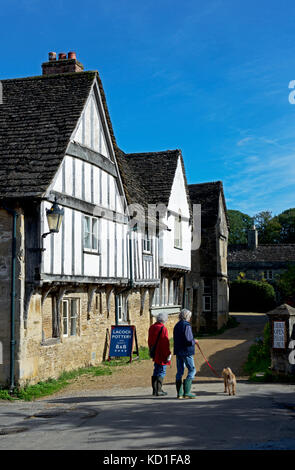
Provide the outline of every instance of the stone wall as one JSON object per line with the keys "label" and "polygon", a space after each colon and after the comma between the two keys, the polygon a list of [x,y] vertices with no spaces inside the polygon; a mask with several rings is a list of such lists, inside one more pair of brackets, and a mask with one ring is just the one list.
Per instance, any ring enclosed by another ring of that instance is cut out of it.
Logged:
{"label": "stone wall", "polygon": [[[24,333],[20,354],[20,376],[19,381],[20,385],[32,384],[52,378],[57,378],[62,372],[92,365],[97,365],[108,357],[109,343],[111,326],[115,324],[115,296],[111,295],[109,305],[109,312],[107,308],[107,301],[105,292],[98,294],[98,298],[93,299],[90,315],[87,315],[87,309],[88,297],[86,293],[72,293],[64,296],[62,300],[79,298],[80,304],[80,313],[77,323],[77,336],[63,337],[61,318],[61,333],[59,338],[52,338],[52,298],[48,296],[41,307],[41,295],[35,294],[31,300],[28,315],[27,328]],[[128,298],[128,312],[129,320],[128,324],[136,326],[138,346],[147,346],[149,326],[156,320],[150,315],[149,304],[149,293],[145,297],[143,310],[140,291],[133,291]],[[169,333],[169,337],[173,337],[173,328],[178,319],[178,314],[170,315],[166,324]]]}
{"label": "stone wall", "polygon": [[0,242],[0,337],[1,351],[2,353],[0,359],[0,383],[6,383],[9,377],[10,349],[10,307],[11,301],[10,297],[11,267],[11,242],[12,222],[12,218],[5,210],[0,210],[0,235],[1,233]]}
{"label": "stone wall", "polygon": [[[0,385],[8,385],[10,378],[10,352],[11,330],[11,283],[12,251],[12,239],[13,217],[5,210],[0,209],[0,306],[0,346],[1,350],[0,363]],[[24,280],[25,276],[24,267],[24,219],[23,212],[17,207],[16,232],[16,251],[15,274],[15,299],[14,303],[15,313],[15,320],[14,324],[15,336],[15,374],[18,375],[18,357],[20,345],[20,338],[21,319],[23,315],[24,295]]]}
{"label": "stone wall", "polygon": [[[106,295],[103,291],[96,300],[95,296],[88,316],[87,311],[88,297],[86,293],[72,293],[64,296],[62,300],[78,298],[80,303],[80,312],[77,322],[77,336],[63,336],[62,325],[62,308],[61,312],[61,332],[59,338],[52,338],[52,299],[49,295],[41,307],[41,295],[36,294],[32,297],[28,313],[28,321],[21,347],[20,368],[20,384],[34,383],[51,378],[57,378],[62,372],[92,365],[97,365],[108,357],[108,352],[111,326],[115,324],[115,296],[111,294],[108,311]],[[128,296],[129,307],[128,312],[129,320],[128,324],[136,326],[138,346],[147,346],[148,331],[151,321],[149,309],[149,295],[146,295],[142,311],[140,291],[136,291]]]}

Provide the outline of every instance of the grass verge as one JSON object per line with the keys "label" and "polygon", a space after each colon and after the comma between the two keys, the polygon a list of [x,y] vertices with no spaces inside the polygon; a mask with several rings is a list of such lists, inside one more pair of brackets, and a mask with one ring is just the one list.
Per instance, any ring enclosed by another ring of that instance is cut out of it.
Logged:
{"label": "grass verge", "polygon": [[270,369],[271,364],[270,347],[271,349],[270,331],[269,322],[265,326],[262,338],[257,338],[254,344],[250,347],[248,357],[246,362],[244,365],[244,371],[249,377],[249,381],[255,383],[286,383],[295,384],[295,377],[292,375],[285,375],[275,372]]}
{"label": "grass verge", "polygon": [[[42,397],[51,395],[59,391],[69,385],[72,380],[82,375],[90,375],[95,376],[110,375],[113,373],[112,368],[120,366],[130,365],[130,358],[124,358],[113,359],[110,361],[105,361],[100,366],[81,368],[68,372],[64,372],[56,379],[51,378],[46,381],[38,383],[34,385],[30,385],[20,388],[16,388],[12,394],[10,394],[8,389],[0,389],[0,400],[20,400],[31,401]],[[139,350],[139,354],[138,359],[139,361],[143,360],[150,359],[148,351],[148,348],[142,347]]]}

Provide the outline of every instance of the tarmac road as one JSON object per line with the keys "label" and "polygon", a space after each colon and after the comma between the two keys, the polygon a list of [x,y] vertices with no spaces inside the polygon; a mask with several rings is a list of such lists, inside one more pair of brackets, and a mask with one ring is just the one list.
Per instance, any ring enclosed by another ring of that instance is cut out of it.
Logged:
{"label": "tarmac road", "polygon": [[[102,388],[94,388],[67,389],[53,396],[33,402],[0,402],[0,449],[67,450],[138,450],[142,449],[165,450],[195,449],[199,450],[244,449],[282,449],[295,450],[295,404],[294,385],[250,384],[243,377],[239,376],[236,396],[224,395],[222,379],[214,378],[207,366],[206,372],[201,376],[202,363],[191,391],[196,392],[197,398],[189,400],[176,400],[174,382],[167,379],[165,389],[169,394],[165,397],[152,397],[150,385],[121,387],[117,380],[112,387]],[[231,349],[237,356],[240,344],[243,358],[246,340],[241,336],[243,329],[252,323],[254,334],[261,332],[266,318],[251,315],[243,317],[240,327],[226,332],[214,341],[226,341],[227,335],[237,335],[231,340],[239,342]],[[213,343],[205,344],[206,339],[202,339],[202,343],[210,362],[226,366],[225,359],[230,359],[233,355],[227,356],[229,348],[222,359],[219,344],[215,353],[208,354]],[[206,377],[207,368],[212,377]]]}

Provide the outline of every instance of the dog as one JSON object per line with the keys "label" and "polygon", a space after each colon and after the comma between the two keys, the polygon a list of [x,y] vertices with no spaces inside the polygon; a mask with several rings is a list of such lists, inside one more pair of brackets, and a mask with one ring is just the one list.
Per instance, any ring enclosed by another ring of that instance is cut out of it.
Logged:
{"label": "dog", "polygon": [[224,393],[228,392],[229,395],[235,395],[236,393],[236,379],[235,375],[229,367],[225,368],[224,368],[222,372],[222,375],[224,379]]}

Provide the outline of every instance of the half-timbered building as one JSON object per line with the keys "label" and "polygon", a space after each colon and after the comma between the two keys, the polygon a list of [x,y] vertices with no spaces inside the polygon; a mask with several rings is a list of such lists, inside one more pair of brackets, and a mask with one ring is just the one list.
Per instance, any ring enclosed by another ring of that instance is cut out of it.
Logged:
{"label": "half-timbered building", "polygon": [[[96,71],[85,72],[73,53],[67,56],[50,54],[49,61],[42,64],[43,76],[6,80],[2,80],[3,102],[0,106],[0,233],[0,342],[4,357],[0,368],[0,383],[32,383],[59,375],[62,371],[97,364],[107,357],[111,324],[131,324],[136,326],[139,345],[146,345],[148,328],[159,308],[165,308],[171,315],[170,329],[183,301],[183,274],[190,270],[190,249],[191,231],[189,202],[183,162],[180,150],[145,154],[124,154],[117,146],[100,77]],[[46,214],[51,211],[55,203],[62,210],[63,216],[59,231],[55,233],[49,230]],[[166,208],[160,215],[149,210],[149,206],[162,203]],[[144,215],[144,222],[137,220],[142,207]]]}

